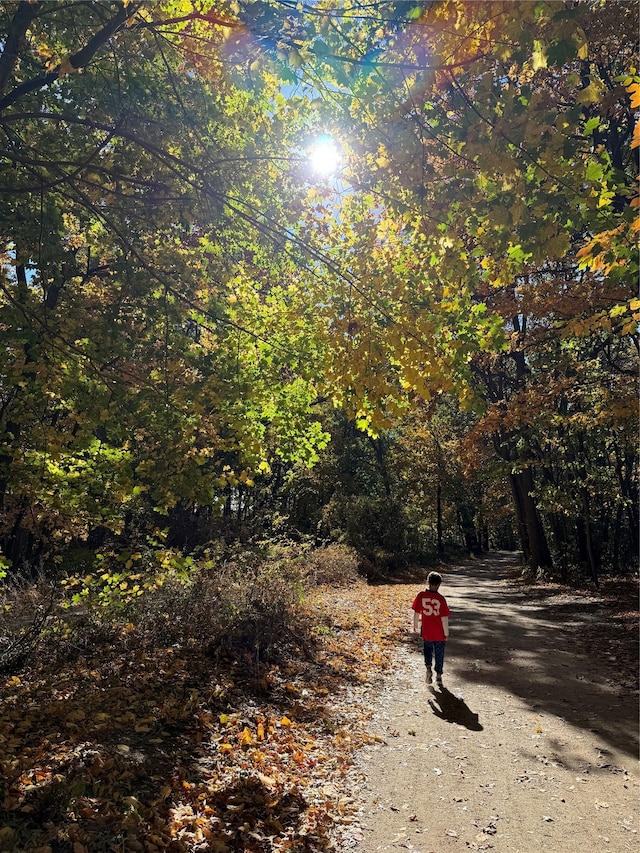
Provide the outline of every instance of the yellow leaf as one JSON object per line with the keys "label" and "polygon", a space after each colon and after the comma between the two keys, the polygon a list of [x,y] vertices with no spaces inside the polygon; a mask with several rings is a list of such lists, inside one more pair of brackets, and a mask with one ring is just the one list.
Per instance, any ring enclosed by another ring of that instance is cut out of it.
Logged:
{"label": "yellow leaf", "polygon": [[245,726],[242,732],[238,736],[238,740],[241,745],[249,745],[252,740],[252,735],[250,730]]}
{"label": "yellow leaf", "polygon": [[547,68],[547,58],[543,43],[538,40],[534,40],[534,50],[532,56],[532,65],[534,71],[543,68]]}
{"label": "yellow leaf", "polygon": [[619,304],[610,309],[609,314],[612,318],[622,316],[627,313],[627,304]]}
{"label": "yellow leaf", "polygon": [[283,716],[280,722],[282,726],[288,727],[292,725],[292,723],[290,719],[285,716]]}
{"label": "yellow leaf", "polygon": [[229,718],[227,714],[220,714],[219,719],[221,724],[225,724],[228,722]]}
{"label": "yellow leaf", "polygon": [[53,54],[52,50],[46,43],[41,43],[36,47],[36,52],[41,58],[45,59],[49,59]]}
{"label": "yellow leaf", "polygon": [[605,90],[603,84],[599,81],[591,81],[587,87],[578,92],[576,97],[576,101],[581,104],[586,105],[594,104],[599,102]]}
{"label": "yellow leaf", "polygon": [[259,740],[263,740],[265,736],[264,724],[261,722],[259,722],[257,728],[257,737]]}

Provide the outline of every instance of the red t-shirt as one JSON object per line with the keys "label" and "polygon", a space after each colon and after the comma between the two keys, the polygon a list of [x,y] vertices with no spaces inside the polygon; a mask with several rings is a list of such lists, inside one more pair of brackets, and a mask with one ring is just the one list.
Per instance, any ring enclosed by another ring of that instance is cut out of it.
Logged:
{"label": "red t-shirt", "polygon": [[446,599],[440,593],[426,589],[418,594],[413,602],[412,609],[421,614],[421,635],[424,640],[433,641],[441,641],[446,639],[442,623],[442,617],[449,617],[450,611]]}

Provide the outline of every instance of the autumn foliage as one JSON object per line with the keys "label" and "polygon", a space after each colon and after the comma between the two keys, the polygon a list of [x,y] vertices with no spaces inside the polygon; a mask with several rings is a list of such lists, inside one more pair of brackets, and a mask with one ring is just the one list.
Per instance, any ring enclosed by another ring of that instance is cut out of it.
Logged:
{"label": "autumn foliage", "polygon": [[[343,759],[363,735],[345,732],[335,700],[344,654],[357,674],[365,652],[343,642],[349,629],[308,613],[307,581],[350,584],[492,547],[518,549],[529,576],[583,585],[636,571],[638,548],[638,112],[637,21],[632,4],[596,2],[459,2],[361,6],[196,0],[13,1],[0,11],[0,579],[5,605],[0,670],[10,681],[2,719],[4,848],[129,849],[317,849],[345,803],[314,785],[314,766],[340,778]],[[308,154],[318,136],[329,134],[341,154],[338,174],[314,173]],[[368,661],[383,664],[385,640],[354,615]],[[305,715],[325,698],[327,710],[310,722]]]}
{"label": "autumn foliage", "polygon": [[[406,611],[389,590],[376,596],[376,610],[361,609],[366,586],[307,587],[306,595],[272,633],[276,647],[239,631],[242,615],[237,618],[235,634],[216,635],[226,617],[212,584],[225,581],[206,570],[191,588],[192,604],[199,599],[209,612],[192,623],[184,606],[178,609],[177,621],[163,624],[164,609],[155,602],[157,621],[90,623],[82,613],[53,618],[32,666],[3,680],[4,705],[0,731],[4,796],[0,805],[2,849],[38,851],[68,850],[171,850],[262,851],[326,849],[335,833],[351,822],[355,807],[345,780],[355,748],[373,738],[367,731],[367,708],[354,712],[354,689],[388,664],[390,647],[405,629]],[[254,598],[252,613],[244,615],[245,625],[260,615],[264,597]],[[269,561],[262,567],[273,583],[280,569]]]}

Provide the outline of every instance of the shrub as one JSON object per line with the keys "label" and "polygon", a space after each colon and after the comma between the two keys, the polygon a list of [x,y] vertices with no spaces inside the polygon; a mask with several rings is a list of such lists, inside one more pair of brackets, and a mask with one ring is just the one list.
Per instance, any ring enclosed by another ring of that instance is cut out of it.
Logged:
{"label": "shrub", "polygon": [[26,582],[12,576],[10,580],[4,579],[0,595],[0,674],[16,672],[31,659],[40,644],[42,633],[51,616],[54,605],[54,590],[41,576],[34,582]]}
{"label": "shrub", "polygon": [[310,581],[315,584],[340,585],[347,585],[358,579],[360,572],[360,562],[357,554],[353,548],[342,544],[330,544],[310,551],[305,558],[305,570]]}
{"label": "shrub", "polygon": [[172,581],[148,592],[136,602],[131,617],[141,631],[165,644],[183,643],[190,640],[205,644],[210,653],[225,649],[246,650],[261,656],[268,655],[275,644],[290,635],[295,628],[302,598],[302,579],[298,561],[290,556],[264,557],[252,552],[244,552],[220,566],[198,568],[187,581]]}

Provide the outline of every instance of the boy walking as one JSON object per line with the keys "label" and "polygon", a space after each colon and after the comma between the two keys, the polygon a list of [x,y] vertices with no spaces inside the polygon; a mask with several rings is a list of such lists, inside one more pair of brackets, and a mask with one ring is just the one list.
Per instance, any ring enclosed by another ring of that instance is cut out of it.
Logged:
{"label": "boy walking", "polygon": [[442,687],[442,680],[446,641],[449,635],[449,618],[450,612],[446,599],[438,592],[442,579],[441,575],[433,570],[427,577],[428,588],[418,594],[412,605],[413,615],[413,628],[416,633],[420,631],[424,644],[424,656],[426,668],[426,684],[432,684],[432,661],[435,657],[436,684]]}

